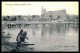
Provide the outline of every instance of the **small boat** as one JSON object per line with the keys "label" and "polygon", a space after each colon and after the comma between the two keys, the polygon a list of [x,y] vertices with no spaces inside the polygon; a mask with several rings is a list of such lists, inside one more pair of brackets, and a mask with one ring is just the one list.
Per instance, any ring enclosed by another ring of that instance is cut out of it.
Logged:
{"label": "small boat", "polygon": [[23,46],[34,45],[36,44],[32,44],[27,42],[21,42],[22,47]]}

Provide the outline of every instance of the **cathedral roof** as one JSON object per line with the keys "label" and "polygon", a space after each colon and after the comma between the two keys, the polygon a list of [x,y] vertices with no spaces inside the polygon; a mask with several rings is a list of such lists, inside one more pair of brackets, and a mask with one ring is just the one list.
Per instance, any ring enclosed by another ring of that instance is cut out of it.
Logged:
{"label": "cathedral roof", "polygon": [[62,12],[66,12],[66,10],[64,8],[63,10],[51,11],[46,11],[49,13],[53,13]]}

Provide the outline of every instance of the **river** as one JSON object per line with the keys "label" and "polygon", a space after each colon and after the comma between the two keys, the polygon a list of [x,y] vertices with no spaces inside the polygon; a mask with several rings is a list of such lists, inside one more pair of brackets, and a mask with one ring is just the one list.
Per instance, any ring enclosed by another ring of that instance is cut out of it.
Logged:
{"label": "river", "polygon": [[30,40],[25,40],[26,42],[36,44],[34,46],[30,46],[30,47],[34,47],[34,51],[78,51],[78,32],[79,34],[78,30],[78,26],[77,28],[75,24],[67,24],[59,23],[56,23],[52,24],[46,24],[40,25],[42,24],[36,25],[32,24],[34,25],[29,25],[24,28],[25,27],[21,28],[15,28],[9,29],[7,28],[3,30],[7,33],[4,34],[10,33],[12,38],[10,38],[9,42],[16,42],[16,38],[20,30],[23,29],[23,31],[27,31],[27,36],[29,39]]}

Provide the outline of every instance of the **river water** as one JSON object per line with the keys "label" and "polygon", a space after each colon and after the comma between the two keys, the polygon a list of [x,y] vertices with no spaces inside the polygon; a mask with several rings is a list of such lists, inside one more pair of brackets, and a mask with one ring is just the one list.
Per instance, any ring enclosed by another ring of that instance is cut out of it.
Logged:
{"label": "river water", "polygon": [[34,51],[78,51],[78,35],[79,31],[78,33],[78,27],[75,27],[78,25],[72,24],[65,24],[59,23],[56,23],[52,24],[46,24],[40,25],[42,24],[38,25],[29,25],[24,28],[25,27],[19,28],[15,28],[9,29],[7,28],[3,30],[7,33],[4,34],[10,33],[12,38],[10,38],[9,42],[16,42],[16,38],[20,30],[23,29],[23,31],[27,31],[27,38],[28,36],[29,40],[24,40],[27,42],[32,44],[36,44],[34,46],[30,46],[30,47],[34,47]]}

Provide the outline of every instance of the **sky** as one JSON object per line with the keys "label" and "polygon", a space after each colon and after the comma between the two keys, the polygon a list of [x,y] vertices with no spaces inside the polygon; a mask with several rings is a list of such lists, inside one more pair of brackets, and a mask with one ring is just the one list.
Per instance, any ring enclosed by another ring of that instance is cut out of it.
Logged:
{"label": "sky", "polygon": [[[46,9],[46,11],[54,11],[61,10],[65,9],[67,14],[71,14],[78,15],[79,7],[79,2],[76,1],[75,3],[75,1],[71,2],[70,1],[68,2],[69,1],[65,2],[67,1],[63,2],[53,2],[55,1],[49,2],[50,1],[46,2],[48,1],[44,2],[21,2],[17,1],[15,2],[11,1],[13,2],[6,1],[8,2],[2,1],[2,16],[5,15],[3,16],[10,15],[41,15],[41,11],[42,7]],[[17,4],[18,4],[18,5],[17,6]]]}

